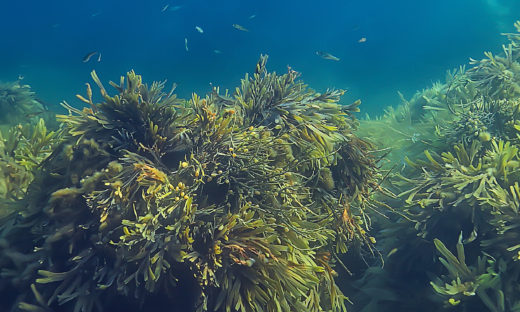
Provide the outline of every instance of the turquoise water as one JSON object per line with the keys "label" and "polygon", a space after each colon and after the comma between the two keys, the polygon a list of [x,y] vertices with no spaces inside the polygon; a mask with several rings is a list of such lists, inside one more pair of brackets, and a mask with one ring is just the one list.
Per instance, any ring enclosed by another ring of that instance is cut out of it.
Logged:
{"label": "turquoise water", "polygon": [[[103,81],[116,80],[129,69],[135,69],[146,81],[165,80],[178,83],[178,96],[189,97],[192,92],[204,93],[210,90],[210,84],[234,88],[245,72],[251,72],[260,54],[270,54],[269,69],[285,72],[287,65],[302,73],[304,81],[315,89],[338,88],[350,90],[344,101],[349,102],[359,98],[363,101],[362,112],[378,115],[383,107],[398,104],[397,89],[407,96],[443,77],[446,70],[467,62],[469,57],[482,58],[482,51],[496,49],[505,40],[498,34],[510,30],[520,8],[520,1],[493,0],[423,1],[229,1],[33,1],[3,1],[0,7],[0,24],[2,36],[0,54],[0,81],[13,81],[20,75],[31,85],[41,99],[51,106],[57,106],[63,99],[80,106],[73,95],[84,91],[84,83],[90,81],[89,72],[94,68]],[[318,49],[339,57],[340,61],[325,60],[314,54]],[[81,59],[92,50],[101,53],[101,61],[97,62],[97,54],[86,64]],[[250,32],[236,30],[231,24],[240,24]],[[194,26],[204,29],[201,35]],[[184,50],[187,37],[189,51]],[[357,42],[364,37],[366,42]]]}

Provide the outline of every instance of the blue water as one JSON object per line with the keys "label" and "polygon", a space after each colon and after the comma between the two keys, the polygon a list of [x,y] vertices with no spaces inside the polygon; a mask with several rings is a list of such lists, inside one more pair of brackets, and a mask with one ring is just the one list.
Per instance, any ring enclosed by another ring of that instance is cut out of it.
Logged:
{"label": "blue water", "polygon": [[[305,1],[285,0],[245,1],[233,0],[211,1],[194,0],[176,1],[102,1],[98,0],[84,1],[11,1],[3,0],[0,5],[0,81],[12,81],[22,74],[25,83],[30,84],[41,99],[53,106],[64,100],[80,106],[73,94],[84,93],[84,82],[91,82],[89,72],[95,68],[102,81],[116,80],[128,70],[135,69],[148,82],[167,79],[178,84],[177,94],[188,98],[192,92],[205,93],[210,90],[210,83],[233,89],[245,72],[251,72],[260,54],[270,54],[268,69],[285,72],[287,65],[302,73],[303,80],[315,89],[340,88],[349,90],[344,99],[345,103],[361,98],[363,113],[378,114],[385,106],[398,104],[397,89],[410,97],[414,91],[444,77],[445,70],[467,63],[469,57],[481,58],[484,50],[496,51],[505,40],[499,33],[513,30],[513,22],[520,17],[520,1],[509,0],[363,1]],[[315,54],[316,50],[326,51],[340,58],[339,62],[322,59]],[[88,64],[82,62],[83,55],[97,50],[103,55],[100,63],[95,55]],[[251,31],[243,33],[233,28],[231,24],[240,24]],[[184,38],[188,39],[189,52],[185,51]],[[200,26],[205,33],[198,33],[194,26]],[[367,42],[357,42],[364,36]],[[221,54],[213,53],[216,48]]]}

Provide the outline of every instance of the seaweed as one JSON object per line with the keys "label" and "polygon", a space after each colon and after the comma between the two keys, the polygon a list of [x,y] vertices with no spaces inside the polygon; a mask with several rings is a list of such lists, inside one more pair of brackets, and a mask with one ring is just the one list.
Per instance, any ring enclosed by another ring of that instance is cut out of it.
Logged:
{"label": "seaweed", "polygon": [[53,115],[40,100],[36,98],[35,94],[29,85],[22,84],[21,79],[13,82],[0,83],[0,110],[2,114],[0,117],[0,129],[3,131],[7,131],[7,129],[20,123],[30,123],[34,124],[38,122],[39,119],[44,118],[48,125],[53,119]]}
{"label": "seaweed", "polygon": [[[517,98],[520,93],[520,80],[519,76],[520,72],[520,63],[518,62],[520,55],[520,38],[517,33],[505,34],[510,42],[506,45],[502,45],[503,55],[494,55],[490,52],[485,52],[486,59],[478,60],[471,59],[470,64],[475,66],[468,72],[470,80],[474,82],[481,93],[487,97],[507,99]],[[514,25],[517,31],[520,32],[520,22],[517,21]]]}
{"label": "seaweed", "polygon": [[[465,262],[465,254],[461,235],[456,246],[457,252],[457,256],[453,255],[443,243],[439,240],[435,238],[434,243],[437,249],[442,255],[439,259],[442,264],[449,272],[449,277],[444,278],[451,282],[445,282],[440,277],[430,283],[436,292],[448,298],[444,303],[447,307],[460,305],[462,301],[466,303],[477,297],[478,297],[484,306],[493,312],[507,311],[504,292],[502,289],[502,275],[506,273],[507,267],[505,262],[501,260],[497,260],[487,255],[483,257],[478,257],[475,267],[469,267]],[[519,304],[517,301],[512,308],[513,311],[517,309]]]}
{"label": "seaweed", "polygon": [[[378,199],[394,208],[395,214],[386,214],[384,218],[374,218],[374,228],[382,229],[375,236],[378,242],[377,246],[385,256],[384,268],[379,270],[367,269],[365,277],[352,284],[359,292],[352,297],[365,305],[364,312],[383,308],[407,310],[458,310],[519,311],[518,284],[518,200],[519,162],[518,67],[518,33],[506,35],[510,41],[500,56],[485,52],[486,58],[480,61],[472,60],[468,71],[463,67],[447,74],[446,84],[435,84],[431,89],[423,90],[397,108],[391,109],[381,119],[362,121],[361,127],[367,125],[367,130],[360,129],[364,135],[378,135],[374,140],[382,151],[391,149],[390,162],[385,167],[390,172],[382,186],[397,195]],[[366,298],[366,288],[386,290],[385,296]],[[384,125],[403,140],[389,140],[389,134],[376,128]],[[453,245],[458,249],[455,255],[445,247]],[[414,140],[412,133],[429,133]],[[441,252],[442,258],[434,259],[435,252]],[[520,32],[519,21],[514,26]]]}
{"label": "seaweed", "polygon": [[[119,93],[110,96],[94,71],[91,76],[103,95],[100,103],[94,103],[91,86],[87,83],[87,95],[77,97],[88,106],[78,109],[64,102],[70,114],[57,116],[65,128],[62,140],[51,155],[42,162],[19,210],[0,225],[2,275],[18,291],[11,308],[27,311],[98,311],[130,301],[130,310],[148,310],[156,304],[161,308],[183,301],[185,309],[201,311],[346,311],[347,298],[336,284],[335,264],[339,262],[348,270],[338,256],[358,246],[373,254],[374,238],[368,236],[370,225],[367,209],[376,209],[378,203],[372,199],[381,179],[371,144],[354,136],[357,122],[353,114],[360,102],[342,106],[338,102],[343,92],[335,89],[318,94],[297,80],[298,74],[292,70],[283,75],[266,72],[266,56],[261,56],[254,75],[245,77],[233,95],[219,93],[218,87],[203,99],[195,93],[189,100],[178,99],[172,92],[163,93],[164,83],[144,84],[140,76],[131,71],[118,83],[110,83]],[[30,149],[22,152],[30,158]]]}
{"label": "seaweed", "polygon": [[[15,201],[25,197],[28,187],[34,178],[35,172],[38,168],[52,152],[55,147],[60,143],[61,137],[61,130],[49,131],[46,126],[44,119],[40,119],[35,125],[25,124],[12,127],[4,134],[0,133],[0,199],[11,201]],[[1,211],[0,215],[5,215],[7,211]]]}

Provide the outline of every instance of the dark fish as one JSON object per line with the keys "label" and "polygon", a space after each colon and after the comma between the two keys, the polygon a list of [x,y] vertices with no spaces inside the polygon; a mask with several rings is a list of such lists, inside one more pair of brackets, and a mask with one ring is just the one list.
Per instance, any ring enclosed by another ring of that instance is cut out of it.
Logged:
{"label": "dark fish", "polygon": [[49,111],[49,106],[42,100],[38,98],[35,98],[35,101],[42,105],[42,107],[43,107],[45,111]]}
{"label": "dark fish", "polygon": [[87,54],[83,57],[83,62],[85,63],[89,61],[92,57],[93,56],[97,54],[98,52],[96,51],[92,51],[94,52],[91,52]]}
{"label": "dark fish", "polygon": [[43,114],[47,114],[51,113],[49,108],[48,106],[45,102],[38,98],[33,99],[41,105],[41,109],[31,112],[26,113],[25,116],[26,118],[30,118],[42,115]]}
{"label": "dark fish", "polygon": [[322,58],[325,59],[330,60],[337,61],[341,60],[339,58],[329,53],[321,51],[316,51],[316,54]]}
{"label": "dark fish", "polygon": [[46,111],[38,111],[34,112],[26,113],[25,116],[26,118],[30,118],[29,119],[40,115],[46,113]]}

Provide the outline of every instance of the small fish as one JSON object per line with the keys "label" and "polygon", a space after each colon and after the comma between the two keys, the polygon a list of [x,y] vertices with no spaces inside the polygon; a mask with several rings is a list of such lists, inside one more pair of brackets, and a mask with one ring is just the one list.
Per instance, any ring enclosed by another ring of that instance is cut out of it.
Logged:
{"label": "small fish", "polygon": [[204,33],[203,29],[199,26],[195,26],[195,28],[199,33],[203,34]]}
{"label": "small fish", "polygon": [[99,11],[98,12],[92,13],[91,16],[93,18],[98,16],[102,13]]}
{"label": "small fish", "polygon": [[338,61],[341,59],[329,53],[321,51],[316,51],[316,55],[317,55],[324,59],[329,60]]}
{"label": "small fish", "polygon": [[92,51],[94,52],[91,52],[87,54],[84,56],[82,61],[85,63],[89,61],[92,57],[98,53],[97,51]]}
{"label": "small fish", "polygon": [[181,9],[183,7],[178,5],[170,8],[169,7],[169,11],[177,11]]}
{"label": "small fish", "polygon": [[242,26],[238,24],[232,24],[232,28],[233,27],[238,30],[246,32],[249,32],[249,30]]}
{"label": "small fish", "polygon": [[27,113],[26,112],[25,117],[30,119],[31,118],[38,116],[46,112],[44,111],[35,111],[37,112],[33,112]]}
{"label": "small fish", "polygon": [[44,114],[49,114],[50,112],[47,104],[41,100],[37,98],[33,99],[41,105],[41,109],[31,112],[26,113],[25,116],[27,118],[31,118]]}
{"label": "small fish", "polygon": [[38,98],[35,98],[35,101],[39,103],[43,107],[45,111],[49,111],[49,107],[48,106],[45,102]]}
{"label": "small fish", "polygon": [[161,10],[161,12],[165,12],[169,7],[169,4],[166,4]]}
{"label": "small fish", "polygon": [[216,49],[212,51],[216,54],[222,54],[222,51],[221,51],[217,49]]}
{"label": "small fish", "polygon": [[101,62],[101,53],[99,53],[98,57],[97,62]]}
{"label": "small fish", "polygon": [[250,20],[255,18],[257,16],[254,14],[250,16],[249,17]]}
{"label": "small fish", "polygon": [[363,37],[359,39],[358,42],[361,43],[366,42],[367,41],[366,37]]}
{"label": "small fish", "polygon": [[189,51],[188,44],[188,40],[186,37],[184,40],[185,44],[185,49],[187,53]]}

